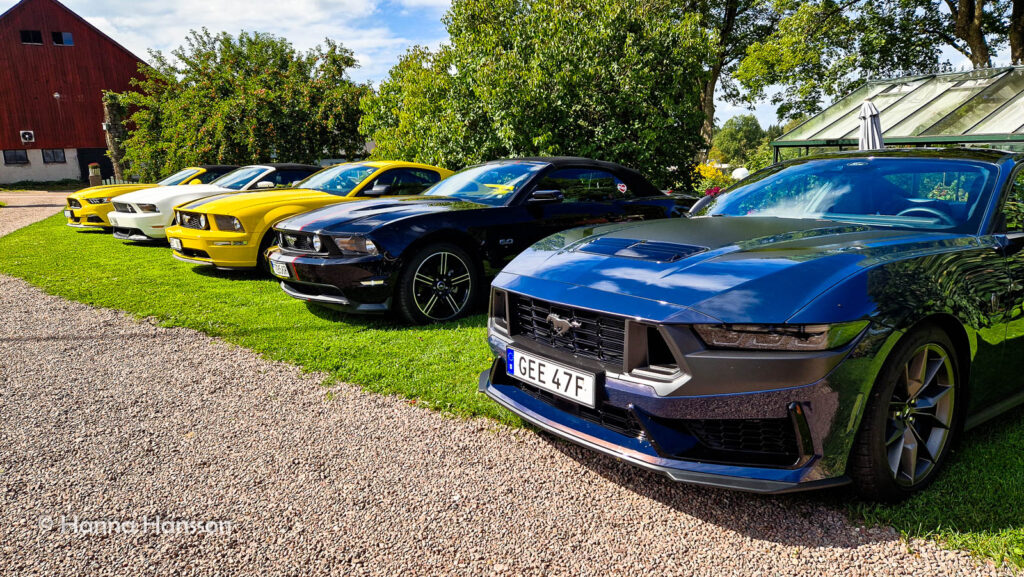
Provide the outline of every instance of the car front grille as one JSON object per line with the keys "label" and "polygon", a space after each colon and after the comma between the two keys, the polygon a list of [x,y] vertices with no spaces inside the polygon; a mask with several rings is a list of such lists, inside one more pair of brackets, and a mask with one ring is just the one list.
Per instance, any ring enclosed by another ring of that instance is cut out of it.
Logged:
{"label": "car front grille", "polygon": [[[624,356],[625,318],[565,306],[521,295],[510,293],[511,332],[515,336],[521,336],[561,351],[610,364],[622,364]],[[573,327],[560,336],[552,326],[551,315],[567,322]]]}
{"label": "car front grille", "polygon": [[313,246],[312,235],[307,233],[295,232],[279,232],[279,246],[286,249],[303,252],[316,252]]}
{"label": "car front grille", "polygon": [[77,209],[82,208],[82,206],[80,202],[76,199],[70,199],[70,198],[66,201],[68,202],[68,206],[73,209]]}
{"label": "car front grille", "polygon": [[125,213],[134,213],[136,212],[133,206],[126,203],[114,202],[113,204],[115,211]]}
{"label": "car front grille", "polygon": [[196,213],[183,212],[179,211],[179,220],[182,227],[201,230],[209,230],[209,219],[206,219],[205,222],[201,222],[200,215]]}
{"label": "car front grille", "polygon": [[782,462],[795,461],[798,457],[798,448],[795,429],[792,420],[788,418],[776,419],[731,419],[687,420],[686,427],[709,450],[733,453],[748,453],[780,457]]}

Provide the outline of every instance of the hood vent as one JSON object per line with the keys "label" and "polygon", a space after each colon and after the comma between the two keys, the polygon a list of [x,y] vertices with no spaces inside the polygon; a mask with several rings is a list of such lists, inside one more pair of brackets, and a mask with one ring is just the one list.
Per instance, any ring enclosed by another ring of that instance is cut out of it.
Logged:
{"label": "hood vent", "polygon": [[709,249],[704,247],[682,244],[607,237],[602,237],[589,242],[579,247],[578,251],[587,253],[659,262],[671,263]]}

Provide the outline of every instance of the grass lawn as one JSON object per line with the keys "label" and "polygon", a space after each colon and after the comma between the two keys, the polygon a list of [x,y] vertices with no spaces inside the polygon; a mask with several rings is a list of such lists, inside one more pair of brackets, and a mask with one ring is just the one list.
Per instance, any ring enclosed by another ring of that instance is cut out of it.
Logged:
{"label": "grass lawn", "polygon": [[[101,233],[76,231],[65,226],[59,215],[0,238],[0,273],[21,277],[48,292],[77,301],[127,311],[140,317],[153,316],[166,325],[189,327],[257,351],[270,358],[294,363],[312,371],[323,371],[335,380],[353,383],[373,391],[398,394],[459,416],[486,416],[514,426],[521,422],[476,392],[477,375],[490,364],[483,314],[455,323],[411,328],[382,320],[340,316],[320,309],[313,309],[284,295],[273,280],[201,269],[173,260],[167,247],[128,245]],[[954,455],[947,470],[928,491],[900,505],[889,505],[847,504],[851,513],[870,523],[891,525],[908,537],[935,537],[947,545],[1024,568],[1024,411],[1019,411],[974,431]]]}

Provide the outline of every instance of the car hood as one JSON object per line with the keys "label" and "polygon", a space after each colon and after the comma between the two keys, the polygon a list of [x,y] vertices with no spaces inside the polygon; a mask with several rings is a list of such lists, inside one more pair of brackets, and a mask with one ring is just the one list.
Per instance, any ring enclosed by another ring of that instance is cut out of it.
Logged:
{"label": "car hood", "polygon": [[202,184],[198,185],[172,186],[162,186],[141,190],[124,195],[118,199],[122,203],[140,203],[163,204],[169,201],[183,202],[222,193],[233,193],[237,192],[222,187],[209,184]]}
{"label": "car hood", "polygon": [[85,188],[69,195],[69,198],[81,199],[94,198],[114,197],[144,189],[153,188],[157,186],[156,184],[138,183],[130,184],[105,185]]}
{"label": "car hood", "polygon": [[277,228],[329,233],[339,232],[358,233],[366,233],[379,226],[403,219],[420,215],[481,209],[493,207],[476,203],[443,197],[417,197],[385,198],[352,203],[335,204],[305,213],[282,221]]}
{"label": "car hood", "polygon": [[340,201],[345,198],[320,191],[308,189],[273,189],[255,192],[220,194],[194,201],[182,206],[181,209],[211,214],[233,215],[242,210],[252,209],[263,207],[283,205],[327,198],[333,198]]}
{"label": "car hood", "polygon": [[975,237],[933,232],[910,231],[818,220],[747,217],[710,217],[690,219],[675,219],[569,230],[540,241],[511,262],[494,283],[516,291],[516,276],[586,287],[595,296],[623,295],[689,309],[723,322],[783,323],[788,320],[824,291],[858,272],[879,263],[942,251],[978,243]]}

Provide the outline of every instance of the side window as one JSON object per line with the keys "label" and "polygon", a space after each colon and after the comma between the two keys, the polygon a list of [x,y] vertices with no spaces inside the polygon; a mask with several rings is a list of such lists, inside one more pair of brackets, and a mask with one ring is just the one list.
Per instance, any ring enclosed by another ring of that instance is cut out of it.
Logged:
{"label": "side window", "polygon": [[1007,232],[1019,232],[1024,231],[1024,169],[1017,172],[1003,207]]}
{"label": "side window", "polygon": [[207,184],[228,173],[225,171],[208,171],[203,173],[196,177],[189,178],[186,182],[190,182],[195,179],[198,178],[201,183]]}
{"label": "side window", "polygon": [[554,171],[542,178],[538,185],[538,190],[561,190],[567,202],[605,202],[620,199],[634,198],[633,193],[629,191],[627,185],[610,173],[604,171],[586,168],[568,168]]}
{"label": "side window", "polygon": [[294,182],[303,180],[309,176],[311,172],[303,170],[279,170],[274,173],[275,176],[274,183],[280,186],[289,186]]}
{"label": "side window", "polygon": [[440,175],[432,171],[417,169],[400,168],[387,171],[376,178],[367,188],[372,188],[379,185],[391,185],[390,195],[416,195],[440,180]]}

